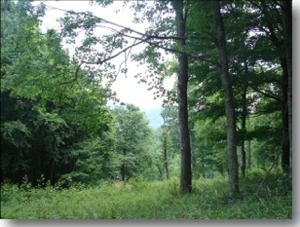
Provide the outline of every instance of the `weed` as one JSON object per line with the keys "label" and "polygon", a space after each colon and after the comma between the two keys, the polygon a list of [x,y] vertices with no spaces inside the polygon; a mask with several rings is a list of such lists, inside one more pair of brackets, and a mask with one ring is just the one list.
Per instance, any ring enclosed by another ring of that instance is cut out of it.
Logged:
{"label": "weed", "polygon": [[99,186],[88,186],[80,184],[65,188],[58,184],[53,187],[49,185],[33,188],[25,182],[20,186],[7,183],[1,185],[1,210],[2,218],[15,219],[169,219],[276,219],[284,219],[291,218],[292,210],[292,195],[290,183],[284,178],[280,176],[271,176],[264,183],[263,189],[259,189],[260,182],[263,178],[258,175],[241,181],[241,190],[243,196],[239,199],[233,201],[228,199],[227,182],[226,178],[204,179],[193,180],[194,189],[192,193],[183,195],[178,193],[179,183],[177,179],[171,179],[166,181],[154,182],[149,182],[140,180],[136,181],[103,183]]}

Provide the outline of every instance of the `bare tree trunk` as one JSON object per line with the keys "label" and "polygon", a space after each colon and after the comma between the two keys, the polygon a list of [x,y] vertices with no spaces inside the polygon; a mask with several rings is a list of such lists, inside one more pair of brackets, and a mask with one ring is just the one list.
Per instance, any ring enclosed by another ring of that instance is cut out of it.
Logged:
{"label": "bare tree trunk", "polygon": [[238,177],[238,167],[236,145],[236,122],[234,106],[234,101],[232,83],[229,73],[228,66],[228,59],[227,55],[225,33],[223,21],[220,10],[220,3],[218,0],[213,2],[214,20],[216,28],[217,47],[219,54],[220,58],[221,72],[220,76],[221,78],[223,88],[225,100],[225,111],[227,122],[227,141],[228,163],[229,185],[229,191],[231,197],[236,197],[239,192]]}
{"label": "bare tree trunk", "polygon": [[283,0],[282,3],[282,16],[284,32],[285,39],[286,57],[287,61],[288,81],[287,101],[288,103],[288,118],[289,138],[289,147],[290,153],[289,157],[290,161],[290,165],[291,165],[292,149],[292,1],[288,0]]}
{"label": "bare tree trunk", "polygon": [[[179,117],[180,136],[181,156],[181,167],[180,188],[180,192],[183,193],[192,192],[192,180],[191,161],[191,157],[190,140],[188,122],[188,114],[187,95],[188,73],[188,58],[186,53],[182,53],[178,55],[179,66],[178,77],[178,82],[177,89],[179,109],[178,113]],[[172,2],[174,6],[176,14],[176,27],[177,37],[183,38],[177,42],[181,47],[185,46],[186,20],[184,13],[183,0]]]}

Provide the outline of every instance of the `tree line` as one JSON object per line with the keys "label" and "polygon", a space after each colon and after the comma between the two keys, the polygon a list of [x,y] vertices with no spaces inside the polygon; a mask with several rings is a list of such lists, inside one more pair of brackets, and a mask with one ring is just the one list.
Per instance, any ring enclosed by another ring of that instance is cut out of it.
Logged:
{"label": "tree line", "polygon": [[[118,105],[113,108],[106,105],[111,92],[92,77],[91,72],[78,68],[78,64],[70,59],[67,53],[62,49],[60,36],[56,31],[50,30],[45,34],[41,33],[39,26],[41,17],[44,13],[44,7],[36,8],[32,6],[30,2],[22,1],[16,3],[7,1],[2,5],[1,32],[1,43],[4,44],[1,49],[1,182],[8,180],[17,183],[23,182],[24,178],[35,185],[42,179],[54,184],[59,180],[67,185],[71,182],[96,183],[101,181],[120,178],[124,180],[148,170],[144,168],[152,160],[148,149],[152,132],[143,112],[133,105]],[[73,81],[73,76],[77,72],[77,79]]]}
{"label": "tree line", "polygon": [[[229,195],[236,197],[239,193],[239,176],[245,177],[247,167],[256,166],[264,169],[281,167],[282,172],[289,174],[291,169],[292,133],[292,6],[291,1],[233,1],[146,1],[128,2],[135,13],[135,23],[143,23],[146,19],[150,25],[144,33],[86,12],[67,11],[61,21],[62,29],[59,33],[50,29],[45,35],[40,32],[39,24],[46,6],[34,7],[28,2],[14,3],[2,0],[1,43],[6,43],[1,50],[1,116],[2,180],[7,178],[18,182],[26,173],[33,182],[42,174],[54,182],[61,177],[81,180],[90,178],[101,179],[114,178],[119,174],[123,180],[136,174],[151,179],[180,175],[180,192],[192,192],[192,177],[208,177],[218,173],[222,175],[228,174]],[[165,97],[163,114],[164,124],[157,133],[150,130],[143,115],[136,107],[129,105],[110,110],[106,100],[116,98],[109,88],[119,73],[126,73],[126,63],[118,67],[109,61],[122,55],[128,58],[147,65],[147,72],[136,77],[147,84],[156,97]],[[75,44],[80,32],[84,37],[71,59],[62,48],[62,41]],[[163,89],[163,80],[174,74],[178,75],[176,86],[170,91]],[[142,52],[131,55],[131,49],[138,45],[146,46]],[[96,30],[102,27],[111,31],[100,37]],[[105,7],[114,1],[99,1],[95,3]],[[172,53],[173,60],[165,60],[164,55]]]}

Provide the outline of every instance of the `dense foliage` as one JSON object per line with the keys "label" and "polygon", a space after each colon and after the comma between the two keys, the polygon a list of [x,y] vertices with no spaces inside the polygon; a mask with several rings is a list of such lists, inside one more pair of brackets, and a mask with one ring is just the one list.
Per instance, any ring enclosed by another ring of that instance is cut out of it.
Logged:
{"label": "dense foliage", "polygon": [[[89,71],[79,69],[77,62],[70,59],[61,46],[61,41],[58,34],[52,30],[43,35],[39,28],[39,19],[43,14],[43,6],[36,9],[28,2],[9,3],[9,9],[3,9],[2,20],[2,32],[1,42],[6,44],[1,49],[1,151],[1,181],[8,179],[16,183],[21,182],[22,178],[26,176],[30,182],[36,184],[38,180],[42,178],[49,181],[53,184],[59,180],[68,183],[73,180],[88,183],[117,178],[120,166],[125,164],[131,168],[131,175],[139,173],[136,168],[144,163],[139,159],[134,156],[140,152],[140,157],[146,156],[144,146],[147,142],[146,138],[150,130],[142,112],[136,107],[128,106],[128,111],[120,107],[112,110],[106,105],[109,91],[98,84],[96,79],[90,77]],[[125,133],[120,131],[129,129],[130,125],[132,130]],[[125,150],[129,150],[128,154],[123,154]],[[115,135],[122,136],[117,140]]]}
{"label": "dense foliage", "polygon": [[[1,0],[1,211],[4,218],[118,218],[214,218],[291,218],[291,205],[292,117],[291,1],[278,0],[208,1],[132,1],[123,4],[134,12],[134,23],[148,23],[149,27],[142,32],[117,24],[88,12],[66,11],[61,21],[61,30],[40,31],[41,20],[47,8],[45,4],[33,4],[29,1],[13,1]],[[134,75],[141,83],[145,83],[154,94],[154,98],[165,98],[161,115],[164,123],[156,130],[151,128],[144,112],[134,105],[121,103],[110,88],[120,72],[126,74],[128,58],[148,67],[146,73]],[[167,90],[163,85],[165,80],[175,75],[177,79],[173,89]],[[93,3],[102,7],[114,4],[113,0],[98,0]],[[126,60],[120,65],[115,65],[110,61],[122,55]],[[131,49],[139,45],[144,45],[141,52],[131,55]],[[73,56],[63,46],[67,44],[75,46]],[[101,27],[110,31],[101,33],[95,31]]]}

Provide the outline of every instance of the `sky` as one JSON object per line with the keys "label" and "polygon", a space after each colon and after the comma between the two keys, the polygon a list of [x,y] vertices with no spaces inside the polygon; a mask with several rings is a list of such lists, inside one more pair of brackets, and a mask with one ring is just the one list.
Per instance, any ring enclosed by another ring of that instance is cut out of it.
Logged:
{"label": "sky", "polygon": [[[145,30],[147,24],[133,24],[133,12],[128,7],[124,7],[122,1],[117,1],[107,7],[103,8],[97,5],[92,5],[87,1],[45,1],[47,8],[45,17],[43,18],[42,29],[44,32],[49,28],[59,30],[60,27],[57,19],[64,16],[64,12],[53,8],[68,10],[73,10],[78,12],[83,11],[90,11],[96,15],[108,20],[127,27],[131,27],[141,32]],[[147,67],[143,66],[137,66],[138,63],[128,60],[128,70],[127,75],[120,74],[112,87],[120,101],[133,104],[137,106],[143,111],[147,113],[153,113],[154,110],[161,110],[162,100],[161,98],[154,100],[153,91],[147,91],[147,84],[138,84],[137,78],[132,77],[138,73],[144,73]],[[176,77],[172,77],[165,80],[164,83],[165,88],[170,89],[172,88]],[[133,49],[133,52],[137,52],[143,48],[143,46],[138,46]],[[112,62],[119,65],[120,59],[114,59]],[[38,5],[38,2],[34,3]]]}

